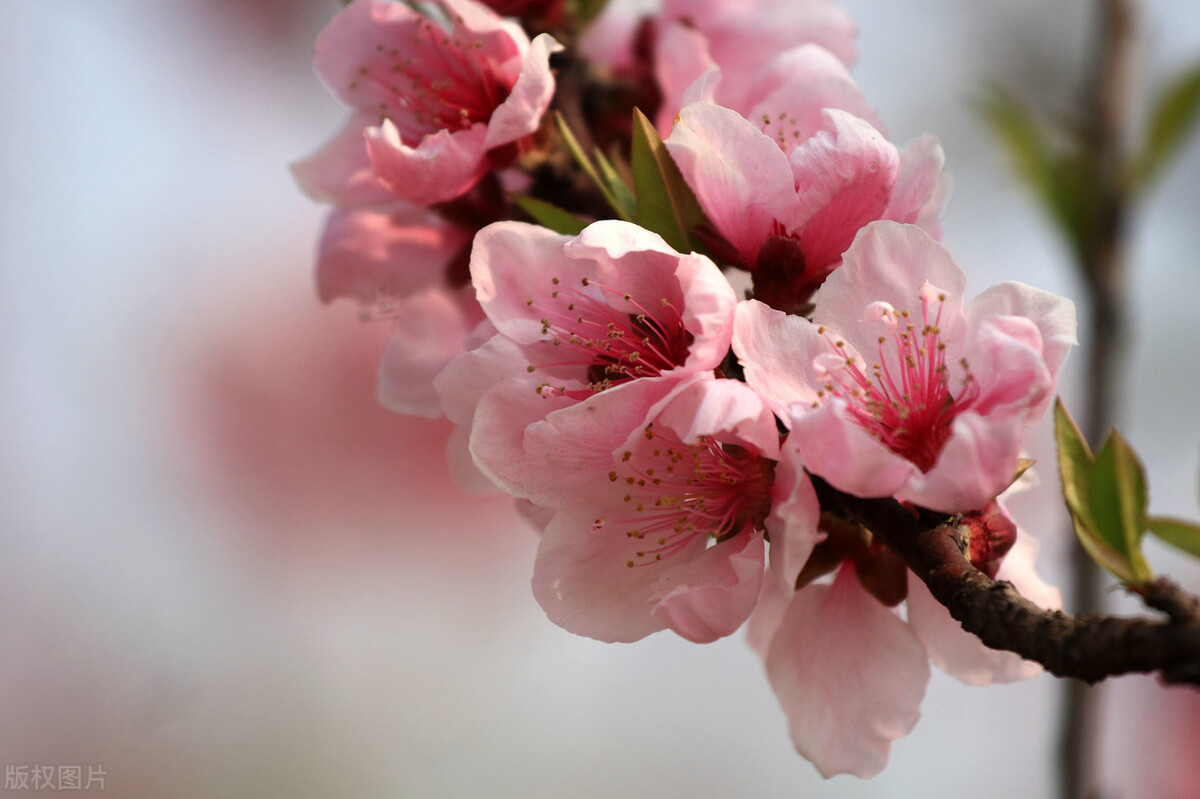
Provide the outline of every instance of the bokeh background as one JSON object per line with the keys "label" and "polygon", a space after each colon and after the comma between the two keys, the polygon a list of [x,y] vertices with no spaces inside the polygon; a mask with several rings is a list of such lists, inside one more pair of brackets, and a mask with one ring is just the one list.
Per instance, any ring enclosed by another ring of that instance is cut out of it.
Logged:
{"label": "bokeh background", "polygon": [[[546,621],[528,591],[536,540],[502,499],[460,494],[442,466],[443,424],[388,415],[373,403],[374,372],[388,324],[360,322],[353,307],[319,307],[311,287],[311,260],[323,210],[298,194],[285,168],[337,130],[342,114],[309,71],[312,38],[338,6],[333,0],[110,0],[100,3],[6,0],[0,47],[0,765],[102,767],[105,795],[125,797],[489,797],[902,796],[1051,797],[1059,685],[1048,676],[1017,686],[973,690],[935,673],[916,732],[894,745],[890,768],[874,781],[824,780],[794,752],[759,663],[738,637],[701,648],[663,634],[632,646],[609,646],[569,635]],[[944,235],[975,290],[1005,278],[1080,297],[1065,246],[1010,174],[972,106],[990,80],[1041,106],[1068,109],[1082,84],[1094,4],[1071,1],[842,0],[862,27],[856,76],[899,142],[930,130],[941,136],[956,183]],[[1136,319],[1123,384],[1122,428],[1148,462],[1154,512],[1196,517],[1200,465],[1200,324],[1200,141],[1191,144],[1137,216],[1128,299]],[[1197,796],[1198,695],[1133,678],[1106,687],[1098,774],[1111,797]],[[1200,57],[1200,12],[1191,0],[1146,2],[1138,75],[1151,87]],[[1021,522],[1042,537],[1041,573],[1060,580],[1069,540],[1053,484],[1047,426],[1029,440],[1050,488],[1014,501]],[[1150,544],[1152,559],[1199,588],[1197,571]],[[1081,357],[1071,359],[1062,389],[1078,408]]]}

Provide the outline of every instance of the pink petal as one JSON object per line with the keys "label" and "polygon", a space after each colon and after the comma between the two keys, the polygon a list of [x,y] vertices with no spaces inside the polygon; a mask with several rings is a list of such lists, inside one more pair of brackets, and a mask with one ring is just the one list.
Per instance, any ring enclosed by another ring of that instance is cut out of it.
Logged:
{"label": "pink petal", "polygon": [[599,393],[581,403],[559,396],[547,398],[535,392],[533,384],[517,380],[506,381],[489,390],[480,401],[475,416],[471,447],[481,469],[508,492],[547,507],[565,507],[589,500],[597,491],[609,491],[608,473],[612,468],[614,453],[632,435],[640,435],[652,408],[691,381],[705,377],[692,374],[683,379],[649,378],[628,382]]}
{"label": "pink petal", "polygon": [[794,408],[792,414],[792,431],[783,447],[785,456],[798,457],[810,473],[819,475],[839,490],[861,497],[889,497],[921,475],[916,465],[899,455],[874,438],[846,415],[846,402],[839,398],[827,398],[820,407],[814,409]]}
{"label": "pink petal", "polygon": [[675,274],[683,293],[682,317],[685,327],[694,336],[685,365],[688,369],[708,369],[718,367],[728,353],[732,339],[734,314],[738,301],[730,282],[710,259],[697,253],[691,253],[679,259]]}
{"label": "pink petal", "polygon": [[[449,419],[456,424],[469,427],[480,399],[492,387],[510,377],[521,369],[526,357],[514,343],[502,336],[494,336],[478,347],[465,351],[451,362],[435,377],[434,386],[440,397],[440,403]],[[397,375],[389,379],[399,381],[403,376]]]}
{"label": "pink petal", "polygon": [[988,648],[975,636],[964,631],[948,610],[933,598],[925,584],[909,571],[908,579],[907,616],[910,625],[925,646],[931,660],[941,670],[968,685],[985,686],[994,683],[1005,683],[1032,678],[1042,671],[1040,664],[1025,660],[1013,653]]}
{"label": "pink petal", "polygon": [[823,131],[790,151],[789,158],[798,189],[797,215],[785,223],[790,231],[797,231],[808,271],[825,272],[837,264],[861,227],[882,215],[892,194],[900,164],[897,150],[867,122],[835,109],[827,109],[823,112],[831,130]]}
{"label": "pink petal", "polygon": [[1016,472],[1021,449],[1023,424],[1020,418],[998,419],[983,416],[973,411],[965,411],[954,418],[950,434],[934,466],[927,473],[914,475],[896,495],[900,498],[930,509],[950,513],[981,509],[1008,486]]}
{"label": "pink petal", "polygon": [[733,111],[706,103],[694,103],[684,108],[665,143],[712,225],[742,255],[743,266],[754,268],[761,243],[769,236],[776,221],[794,217],[796,204],[795,188],[783,152],[749,122]]}
{"label": "pink petal", "polygon": [[816,544],[825,538],[825,534],[819,532],[820,506],[814,489],[808,476],[791,457],[777,461],[772,489],[772,509],[764,524],[770,536],[770,567],[775,576],[777,585],[784,597],[791,598],[799,574]]}
{"label": "pink petal", "polygon": [[457,426],[451,430],[446,442],[445,455],[451,476],[457,486],[466,491],[477,493],[494,493],[500,490],[476,465],[469,449],[470,428]]}
{"label": "pink petal", "polygon": [[[845,65],[853,62],[855,51],[855,27],[849,15],[830,0],[792,0],[784,4],[773,0],[753,0],[731,3],[726,0],[668,0],[659,18],[663,20],[680,20],[700,31],[707,40],[713,61],[719,65],[724,76],[721,104],[745,112],[757,88],[763,68],[778,55],[800,44],[813,43],[833,52]],[[659,42],[657,50],[670,56],[672,51]]]}
{"label": "pink petal", "polygon": [[770,405],[777,416],[790,426],[789,408],[795,403],[810,404],[817,399],[818,386],[814,382],[809,367],[817,356],[828,351],[827,345],[808,320],[776,310],[756,300],[739,302],[735,312],[732,346],[742,368],[746,380]]}
{"label": "pink petal", "polygon": [[733,380],[705,380],[690,382],[671,395],[669,404],[664,404],[658,415],[659,421],[673,430],[684,443],[695,443],[703,436],[710,435],[722,441],[744,447],[752,447],[761,455],[774,459],[779,457],[779,439],[774,415],[755,392],[743,383]]}
{"label": "pink petal", "polygon": [[490,149],[515,141],[536,131],[555,91],[555,81],[549,66],[550,55],[563,49],[549,34],[541,34],[534,39],[524,60],[520,73],[507,98],[494,111],[488,123],[484,147]]}
{"label": "pink petal", "polygon": [[862,320],[865,307],[876,300],[886,302],[899,309],[920,313],[919,291],[924,283],[930,283],[946,295],[939,324],[941,340],[948,344],[947,361],[953,363],[960,357],[962,342],[965,336],[966,320],[961,308],[966,279],[948,251],[917,226],[877,220],[863,227],[843,257],[842,266],[833,272],[817,294],[814,322],[828,325],[838,331],[861,352],[876,352],[878,329],[869,325],[847,324],[850,320]]}
{"label": "pink petal", "polygon": [[528,300],[534,297],[541,297],[553,290],[552,277],[574,286],[590,272],[583,263],[576,265],[563,257],[563,247],[571,238],[538,226],[517,222],[499,222],[484,228],[475,237],[471,257],[472,280],[479,302],[502,334],[524,345],[542,340],[542,328],[539,320],[529,317]]}
{"label": "pink petal", "polygon": [[754,94],[756,98],[746,117],[782,147],[788,148],[811,137],[829,125],[822,112],[825,108],[840,109],[866,121],[881,133],[885,130],[882,121],[868,103],[843,63],[828,51],[816,45],[806,44],[787,51],[775,58],[755,78]]}
{"label": "pink petal", "polygon": [[316,277],[318,295],[324,303],[340,297],[351,298],[369,306],[418,291],[439,281],[450,260],[469,241],[467,232],[450,227],[439,217],[425,210],[402,203],[385,210],[335,210],[327,218],[318,249]]}
{"label": "pink petal", "polygon": [[453,21],[455,30],[465,32],[471,39],[479,41],[484,55],[497,62],[525,59],[530,48],[528,36],[517,22],[505,19],[484,4],[470,0],[436,0],[448,11],[447,16]]}
{"label": "pink petal", "polygon": [[[552,505],[542,500],[548,495],[558,495],[557,475],[548,472],[542,464],[529,458],[524,446],[527,428],[552,413],[575,405],[574,401],[562,396],[548,397],[539,395],[529,383],[518,380],[506,380],[490,388],[479,401],[473,418],[470,442],[470,449],[478,467],[492,482],[516,497],[533,499],[537,504]],[[593,452],[594,459],[611,458],[610,450]]]}
{"label": "pink petal", "polygon": [[773,637],[783,622],[790,603],[794,590],[785,593],[776,580],[766,580],[763,584],[758,602],[748,621],[746,633],[747,644],[753,652],[765,661]]}
{"label": "pink petal", "polygon": [[[1068,299],[1015,282],[1007,282],[990,287],[973,300],[967,310],[969,336],[978,339],[985,318],[1004,316],[1023,318],[1030,321],[1036,327],[1040,341],[1040,357],[1049,380],[1049,387],[1041,386],[1041,391],[1028,395],[1027,418],[1032,420],[1041,416],[1047,409],[1053,398],[1053,387],[1062,366],[1072,347],[1077,344],[1075,307],[1073,303]],[[1019,382],[1026,379],[1014,376],[1014,380],[1002,381],[1001,369],[991,366],[986,373],[975,375],[982,384],[989,385],[988,395],[995,389],[995,384],[1002,382]],[[968,354],[973,372],[984,365],[984,359],[975,353],[977,346],[969,344],[971,350]],[[1034,336],[1009,335],[1015,341],[1023,341],[1029,346],[1034,346]],[[1009,324],[993,327],[992,334],[1000,334],[1005,329],[1017,333]]]}
{"label": "pink petal", "polygon": [[[880,218],[925,226],[922,222],[940,218],[947,188],[948,179],[944,170],[945,156],[937,137],[930,133],[909,141],[900,155],[900,169],[888,207]],[[926,228],[935,239],[939,237]]]}
{"label": "pink petal", "polygon": [[708,643],[735,632],[746,620],[755,606],[762,582],[764,557],[764,540],[760,534],[747,530],[724,542],[708,548],[693,564],[688,574],[675,577],[675,586],[654,606],[653,614],[685,639],[697,643]]}
{"label": "pink petal", "polygon": [[346,207],[361,207],[394,203],[398,197],[377,179],[370,161],[363,135],[364,130],[379,119],[376,114],[362,114],[352,117],[344,128],[331,140],[314,154],[303,160],[293,163],[290,168],[293,176],[302,191],[315,201]]}
{"label": "pink petal", "polygon": [[401,300],[396,305],[396,321],[380,366],[378,386],[379,399],[384,406],[399,413],[435,418],[442,416],[442,408],[433,384],[434,377],[452,360],[463,352],[463,341],[475,321],[466,316],[461,301],[443,289],[435,288]]}
{"label": "pink petal", "polygon": [[892,740],[910,733],[920,716],[920,705],[931,673],[924,647],[906,623],[860,588],[851,566],[844,566],[831,586],[813,585],[797,592],[770,644],[766,661],[767,676],[788,718],[790,731],[797,750],[813,763],[825,778],[845,772],[860,777],[874,776],[886,766]]}
{"label": "pink petal", "polygon": [[654,72],[662,97],[656,125],[661,135],[668,136],[678,112],[685,106],[684,97],[693,83],[716,66],[708,51],[708,41],[704,34],[693,27],[676,22],[664,22],[655,47]]}
{"label": "pink petal", "polygon": [[381,127],[368,128],[365,134],[370,158],[376,174],[383,184],[402,197],[418,205],[429,205],[454,199],[468,190],[490,169],[485,158],[487,126],[478,122],[466,130],[451,132],[444,129],[426,137],[414,148],[403,143],[397,129],[390,120],[385,120]]}
{"label": "pink petal", "polygon": [[533,594],[552,621],[570,632],[608,642],[631,642],[668,627],[697,642],[707,642],[735,631],[751,612],[761,584],[763,545],[761,536],[745,532],[707,549],[703,537],[697,537],[687,549],[663,560],[633,567],[628,566],[641,543],[626,536],[624,529],[615,523],[594,527],[597,515],[585,510],[561,510],[545,529],[534,568]]}
{"label": "pink petal", "polygon": [[[370,80],[361,80],[364,71],[386,75],[392,65],[391,42],[408,42],[413,36],[420,17],[406,5],[378,0],[357,0],[337,13],[317,36],[314,52],[314,69],[332,93],[345,104],[365,111],[376,112],[380,103],[392,100],[387,87]],[[375,46],[388,42],[386,51]]]}

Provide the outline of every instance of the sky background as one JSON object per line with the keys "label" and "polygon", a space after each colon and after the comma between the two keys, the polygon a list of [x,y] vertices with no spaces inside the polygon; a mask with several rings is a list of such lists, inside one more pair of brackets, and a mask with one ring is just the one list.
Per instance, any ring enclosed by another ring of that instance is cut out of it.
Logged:
{"label": "sky background", "polygon": [[[457,494],[440,460],[445,425],[389,415],[373,404],[374,372],[387,324],[360,324],[352,307],[320,308],[312,290],[311,259],[324,210],[299,194],[285,168],[336,132],[343,113],[310,73],[312,38],[338,6],[333,0],[112,0],[103,4],[9,0],[0,43],[0,585],[0,764],[102,766],[107,796],[839,797],[949,795],[1049,797],[1059,685],[1048,676],[1020,685],[974,690],[935,673],[916,732],[894,745],[890,767],[876,780],[822,779],[793,750],[760,665],[738,636],[703,648],[664,634],[627,647],[571,636],[548,623],[528,591],[536,540],[502,499]],[[943,237],[976,291],[1010,278],[1079,298],[1064,245],[1013,179],[971,106],[990,80],[1048,108],[1066,108],[1081,86],[1092,3],[843,0],[861,27],[856,77],[899,143],[930,130],[941,137],[955,183]],[[1194,309],[1200,292],[1200,142],[1193,141],[1136,216],[1129,301],[1135,321],[1122,382],[1121,428],[1148,464],[1152,512],[1200,517],[1200,330]],[[1121,679],[1106,692],[1102,777],[1116,795],[1141,796],[1149,779],[1195,780],[1163,740],[1192,693],[1155,694],[1151,680]],[[1139,80],[1151,87],[1200,57],[1200,11],[1188,0],[1145,4]],[[1043,539],[1040,572],[1058,581],[1069,539],[1051,486],[1013,501],[1021,523]],[[1200,573],[1150,544],[1152,560],[1200,589]],[[1061,390],[1078,409],[1082,351],[1067,362]],[[1047,426],[1040,426],[1027,444],[1054,483]]]}

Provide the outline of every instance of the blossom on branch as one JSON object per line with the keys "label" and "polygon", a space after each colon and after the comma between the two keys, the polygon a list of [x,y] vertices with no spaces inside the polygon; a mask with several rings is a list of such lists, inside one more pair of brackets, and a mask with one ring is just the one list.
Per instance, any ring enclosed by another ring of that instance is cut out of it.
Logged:
{"label": "blossom on branch", "polygon": [[982,508],[1011,483],[1017,470],[1023,431],[1050,406],[1059,369],[1075,341],[1074,305],[1068,300],[1018,283],[999,284],[983,292],[963,311],[964,276],[946,250],[915,226],[876,221],[865,228],[819,293],[813,321],[780,313],[756,302],[740,306],[733,345],[750,384],[760,390],[791,430],[784,452],[843,492],[862,497],[895,497],[936,511],[957,512]]}
{"label": "blossom on branch", "polygon": [[[566,410],[601,392],[620,392],[630,384],[647,380],[668,381],[717,368],[729,350],[736,298],[728,282],[708,257],[675,252],[658,236],[629,223],[611,220],[593,223],[577,237],[556,234],[544,228],[517,222],[496,223],[477,234],[471,258],[472,281],[480,304],[498,334],[492,346],[466,355],[438,377],[437,385],[446,406],[462,406],[462,396],[478,397],[478,409],[473,411],[471,448],[477,463],[499,485],[515,495],[537,501],[544,486],[552,486],[557,476],[524,457],[522,443],[525,427],[555,411]],[[480,375],[503,377],[481,394]],[[458,412],[460,424],[468,413]]]}
{"label": "blossom on branch", "polygon": [[296,167],[303,184],[318,186],[341,205],[361,202],[364,183],[378,201],[378,190],[361,167],[367,157],[377,183],[410,202],[425,205],[448,201],[465,193],[489,171],[511,166],[522,141],[536,131],[555,91],[548,58],[561,47],[545,33],[531,41],[520,27],[471,0],[437,0],[412,6],[379,0],[356,0],[336,16],[317,38],[315,69],[337,98],[356,110],[345,130],[315,155]]}
{"label": "blossom on branch", "polygon": [[840,62],[821,48],[809,45],[789,52],[757,87],[756,99],[745,115],[707,102],[692,103],[681,111],[665,143],[719,238],[713,245],[727,261],[753,273],[756,298],[784,311],[802,313],[813,293],[837,265],[862,225],[881,218],[929,225],[934,232],[945,193],[942,150],[934,136],[914,140],[901,152],[885,138],[880,121]]}

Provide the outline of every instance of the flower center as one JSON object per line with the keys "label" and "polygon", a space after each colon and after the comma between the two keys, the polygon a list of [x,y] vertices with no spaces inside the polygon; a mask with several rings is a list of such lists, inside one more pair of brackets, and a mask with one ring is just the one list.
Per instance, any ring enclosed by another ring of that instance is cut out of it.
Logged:
{"label": "flower center", "polygon": [[623,452],[621,465],[609,473],[609,480],[627,486],[624,502],[632,509],[631,515],[616,519],[598,519],[592,531],[608,525],[628,526],[624,534],[639,546],[625,565],[631,567],[648,565],[685,550],[698,536],[721,541],[749,527],[761,527],[770,510],[769,488],[772,477],[770,462],[740,447],[723,446],[709,436],[702,436],[696,444],[684,444],[672,432],[654,427],[653,422],[644,429],[645,446]]}
{"label": "flower center", "polygon": [[680,310],[666,297],[644,303],[629,293],[623,293],[585,277],[578,287],[564,287],[556,276],[551,279],[552,289],[546,303],[528,299],[525,304],[541,313],[542,336],[553,345],[564,349],[563,360],[527,366],[529,372],[549,368],[583,368],[588,389],[569,390],[544,384],[538,387],[539,394],[550,392],[580,399],[631,379],[657,376],[686,362],[693,336],[686,330]]}
{"label": "flower center", "polygon": [[511,87],[501,82],[480,41],[469,38],[469,32],[457,24],[448,30],[425,17],[413,25],[413,38],[402,49],[380,44],[376,45],[376,60],[358,70],[359,77],[349,85],[352,90],[365,81],[383,94],[377,106],[381,118],[390,118],[405,140],[416,140],[443,129],[460,130],[469,128],[476,123],[488,121],[494,111],[507,97]]}
{"label": "flower center", "polygon": [[950,434],[953,418],[976,402],[978,391],[964,358],[959,362],[964,372],[961,389],[956,396],[951,394],[949,369],[946,364],[946,344],[941,338],[939,324],[946,295],[931,284],[923,283],[920,292],[921,310],[919,327],[908,310],[898,310],[884,302],[871,303],[867,314],[890,328],[890,334],[878,336],[878,361],[872,363],[868,373],[857,357],[844,355],[845,343],[823,326],[817,329],[830,343],[833,353],[820,359],[818,367],[828,379],[814,406],[827,394],[845,399],[850,417],[892,450],[915,464],[925,473],[932,468]]}

